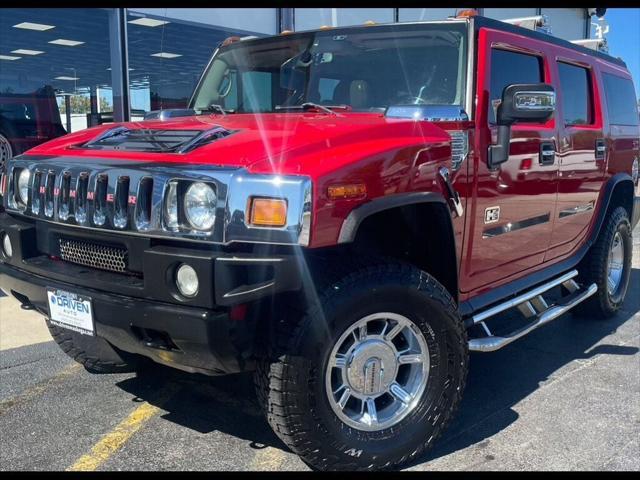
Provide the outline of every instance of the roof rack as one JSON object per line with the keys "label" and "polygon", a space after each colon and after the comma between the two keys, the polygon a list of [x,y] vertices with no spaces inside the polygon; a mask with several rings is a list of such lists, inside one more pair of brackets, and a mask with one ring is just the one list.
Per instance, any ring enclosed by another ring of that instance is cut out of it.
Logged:
{"label": "roof rack", "polygon": [[549,24],[547,15],[538,15],[536,16],[522,17],[502,20],[500,21],[524,28],[540,32],[547,34],[552,34],[551,26]]}
{"label": "roof rack", "polygon": [[596,38],[592,39],[588,39],[572,40],[571,43],[583,46],[587,48],[605,53],[608,53],[608,46],[606,38]]}

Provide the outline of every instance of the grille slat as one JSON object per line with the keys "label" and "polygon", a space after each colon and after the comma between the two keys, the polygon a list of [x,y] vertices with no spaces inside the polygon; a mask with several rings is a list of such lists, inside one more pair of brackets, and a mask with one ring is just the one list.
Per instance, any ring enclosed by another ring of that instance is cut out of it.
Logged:
{"label": "grille slat", "polygon": [[126,249],[112,246],[108,246],[94,243],[67,239],[59,238],[60,254],[60,258],[66,261],[90,267],[121,273],[125,272],[127,268],[128,253]]}

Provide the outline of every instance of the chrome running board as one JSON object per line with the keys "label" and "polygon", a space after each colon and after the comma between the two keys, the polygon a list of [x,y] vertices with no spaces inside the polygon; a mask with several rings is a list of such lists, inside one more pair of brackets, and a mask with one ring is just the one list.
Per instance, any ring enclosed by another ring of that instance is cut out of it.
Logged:
{"label": "chrome running board", "polygon": [[[488,352],[495,351],[524,336],[543,325],[547,324],[571,309],[598,291],[595,282],[582,291],[574,279],[578,274],[578,270],[573,270],[557,278],[532,290],[477,314],[472,317],[473,325],[480,325],[486,333],[485,337],[470,339],[469,344],[469,351]],[[531,322],[505,336],[497,336],[492,334],[485,322],[487,319],[512,308],[517,308],[527,318],[534,318]],[[570,293],[555,304],[550,306],[542,295],[558,285],[563,285]]]}

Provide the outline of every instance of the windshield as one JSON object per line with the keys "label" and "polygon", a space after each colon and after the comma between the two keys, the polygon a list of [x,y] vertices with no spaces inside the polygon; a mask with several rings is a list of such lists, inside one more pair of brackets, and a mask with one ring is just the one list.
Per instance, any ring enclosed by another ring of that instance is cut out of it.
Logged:
{"label": "windshield", "polygon": [[425,24],[395,25],[342,29],[279,36],[266,39],[235,42],[220,49],[203,76],[192,102],[192,108],[201,111],[217,111],[221,109],[233,113],[248,113],[294,111],[313,104],[356,111],[382,111],[390,105],[422,104],[429,105],[463,105],[465,96],[467,25],[463,21]]}

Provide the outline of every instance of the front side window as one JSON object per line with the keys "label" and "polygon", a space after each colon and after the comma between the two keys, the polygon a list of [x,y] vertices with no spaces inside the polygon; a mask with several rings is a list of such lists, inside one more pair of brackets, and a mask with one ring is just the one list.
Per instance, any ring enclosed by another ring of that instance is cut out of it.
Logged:
{"label": "front side window", "polygon": [[607,73],[603,73],[604,88],[606,96],[608,116],[610,124],[626,125],[639,125],[639,117],[636,105],[637,105],[633,84],[631,80]]}
{"label": "front side window", "polygon": [[592,123],[592,97],[588,70],[584,68],[560,62],[558,64],[564,120],[565,125],[584,125]]}
{"label": "front side window", "polygon": [[[453,22],[449,24],[397,25],[351,29],[336,29],[237,42],[221,48],[205,73],[192,102],[192,108],[203,111],[217,105],[229,111],[240,113],[251,113],[284,111],[307,102],[330,106],[348,107],[354,111],[382,111],[390,105],[422,104],[427,105],[463,105],[465,97],[467,23]],[[235,72],[236,84],[228,89],[230,72]]]}
{"label": "front side window", "polygon": [[513,84],[524,84],[539,83],[543,81],[542,64],[540,57],[506,50],[497,49],[493,49],[491,55],[491,70],[489,114],[488,113],[489,123],[495,123],[497,109],[501,101],[503,91],[506,86]]}

